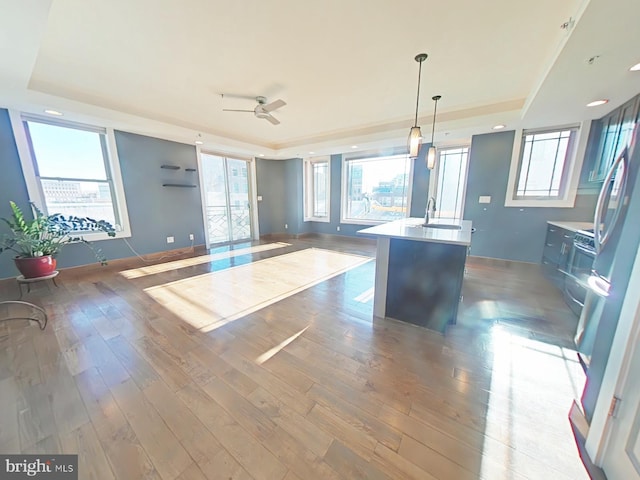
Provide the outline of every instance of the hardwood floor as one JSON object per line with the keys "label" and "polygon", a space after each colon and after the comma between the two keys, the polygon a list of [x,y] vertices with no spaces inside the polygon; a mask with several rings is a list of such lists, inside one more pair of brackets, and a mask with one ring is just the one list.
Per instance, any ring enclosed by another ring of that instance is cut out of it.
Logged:
{"label": "hardwood floor", "polygon": [[[252,254],[249,244],[217,249],[208,256],[156,265],[109,266],[99,270],[65,270],[59,275],[59,289],[38,285],[25,299],[46,307],[50,320],[45,332],[23,321],[0,322],[0,453],[78,453],[81,479],[245,479],[249,480],[340,479],[586,479],[567,417],[574,398],[578,398],[585,380],[570,342],[577,320],[563,304],[560,294],[543,280],[537,266],[470,258],[458,323],[445,336],[404,323],[371,318],[375,262],[369,262],[207,332],[198,331],[189,313],[168,310],[144,290],[312,247],[373,256],[375,247],[364,241],[318,238],[259,243]],[[0,288],[0,299],[17,298],[17,285],[5,281]],[[193,285],[179,294],[201,301],[202,291]],[[239,283],[235,290],[241,297],[253,294]],[[221,301],[211,290],[209,302]]]}

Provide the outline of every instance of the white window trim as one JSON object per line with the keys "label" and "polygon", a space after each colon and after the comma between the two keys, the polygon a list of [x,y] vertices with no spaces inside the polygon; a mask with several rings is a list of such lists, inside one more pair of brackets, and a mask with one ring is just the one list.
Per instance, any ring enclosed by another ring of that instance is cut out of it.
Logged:
{"label": "white window trim", "polygon": [[[105,132],[109,159],[108,163],[116,197],[116,205],[121,228],[116,231],[116,237],[109,237],[107,233],[101,232],[82,233],[81,236],[88,241],[108,240],[118,238],[127,238],[132,237],[119,159],[113,129],[98,127]],[[32,157],[23,123],[23,117],[21,112],[10,110],[9,116],[20,160],[30,202],[34,203],[41,211],[46,211],[44,196],[41,186],[36,177],[34,166],[36,161]],[[47,123],[54,125],[83,126],[77,122],[57,121],[47,117],[40,117],[36,115],[26,114],[24,115],[35,119],[40,118]]]}
{"label": "white window trim", "polygon": [[[592,121],[586,120],[580,123],[577,133],[576,145],[568,162],[567,166],[568,170],[567,184],[564,194],[561,198],[546,199],[537,198],[533,199],[515,199],[515,195],[517,179],[520,161],[521,148],[523,133],[522,129],[516,130],[515,135],[510,168],[505,203],[505,207],[538,207],[561,208],[570,208],[574,207],[580,178],[580,174],[584,159]],[[551,127],[550,129],[561,129],[564,127]]]}
{"label": "white window trim", "polygon": [[[311,221],[316,222],[330,223],[331,211],[331,156],[323,156],[321,157],[307,158],[303,160],[303,221],[307,222]],[[309,189],[309,182],[312,181],[312,173],[310,179],[310,172],[312,172],[312,167],[313,163],[324,163],[325,161],[328,165],[326,190],[327,194],[327,205],[328,209],[326,217],[319,217],[308,214],[313,211],[313,209],[310,204],[313,200],[308,197]]]}
{"label": "white window trim", "polygon": [[[341,197],[340,224],[366,225],[370,226],[388,223],[390,220],[361,220],[346,218],[345,214],[347,209],[346,195],[347,187],[347,180],[346,167],[348,162],[350,161],[368,158],[375,159],[377,156],[365,157],[359,156],[354,158],[343,155],[341,170]],[[409,159],[409,166],[407,192],[407,208],[404,218],[409,218],[411,207],[412,191],[414,166],[417,160],[413,160]],[[378,157],[407,157],[407,154],[392,154],[390,155],[378,155]]]}
{"label": "white window trim", "polygon": [[[467,143],[456,144],[440,147],[436,147],[436,157],[437,159],[435,167],[429,175],[429,186],[428,197],[433,196],[435,199],[437,204],[437,183],[440,173],[440,155],[441,151],[468,148],[465,175],[466,181],[461,201],[462,203],[462,213],[464,217],[464,210],[469,179],[468,175],[471,155],[471,145],[468,141]],[[438,212],[435,213],[438,217]]]}

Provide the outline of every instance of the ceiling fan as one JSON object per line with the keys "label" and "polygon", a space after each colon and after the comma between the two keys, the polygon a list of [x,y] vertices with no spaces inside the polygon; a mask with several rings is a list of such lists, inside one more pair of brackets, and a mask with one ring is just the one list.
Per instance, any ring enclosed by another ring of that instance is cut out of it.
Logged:
{"label": "ceiling fan", "polygon": [[258,105],[252,110],[223,109],[223,111],[236,112],[252,112],[258,118],[265,119],[274,125],[280,124],[280,121],[271,115],[271,112],[287,104],[283,100],[279,99],[273,102],[267,104],[267,98],[263,96],[258,96],[255,98],[258,103]]}

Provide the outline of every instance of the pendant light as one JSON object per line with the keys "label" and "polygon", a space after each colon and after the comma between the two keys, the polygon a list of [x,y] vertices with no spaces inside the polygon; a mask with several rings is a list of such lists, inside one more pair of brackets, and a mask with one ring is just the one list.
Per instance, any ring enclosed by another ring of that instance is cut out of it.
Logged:
{"label": "pendant light", "polygon": [[436,119],[437,107],[437,102],[441,99],[441,95],[437,95],[432,97],[435,103],[434,107],[434,111],[432,127],[431,145],[428,151],[427,158],[427,168],[432,170],[435,166],[436,160],[436,149],[434,145],[434,135]]}
{"label": "pendant light", "polygon": [[415,61],[419,63],[419,70],[417,94],[414,126],[411,128],[408,140],[409,148],[409,158],[417,158],[422,139],[421,129],[417,125],[419,102],[421,72],[422,62],[427,59],[428,55],[426,53],[422,53],[415,56]]}

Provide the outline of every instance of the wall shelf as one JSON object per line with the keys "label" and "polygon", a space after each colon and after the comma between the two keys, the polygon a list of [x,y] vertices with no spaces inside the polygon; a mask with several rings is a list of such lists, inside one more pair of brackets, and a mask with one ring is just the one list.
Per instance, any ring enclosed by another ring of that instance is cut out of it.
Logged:
{"label": "wall shelf", "polygon": [[194,168],[185,168],[185,171],[190,172],[196,172],[196,169]]}
{"label": "wall shelf", "polygon": [[176,165],[172,165],[164,164],[166,165],[160,165],[162,166],[159,168],[173,170],[178,170],[182,167]]}
{"label": "wall shelf", "polygon": [[194,184],[185,184],[169,183],[165,183],[161,185],[164,187],[176,187],[191,188],[195,188],[198,186]]}

